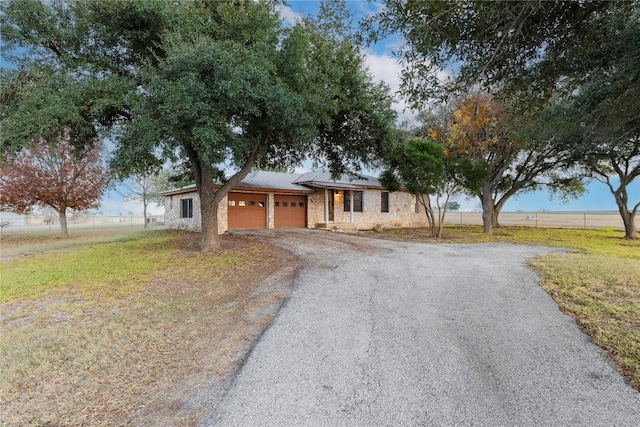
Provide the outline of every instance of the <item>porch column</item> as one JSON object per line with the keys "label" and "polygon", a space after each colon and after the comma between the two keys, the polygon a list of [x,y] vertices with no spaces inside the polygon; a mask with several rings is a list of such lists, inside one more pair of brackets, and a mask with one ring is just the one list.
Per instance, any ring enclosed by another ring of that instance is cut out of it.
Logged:
{"label": "porch column", "polygon": [[267,217],[267,229],[275,229],[275,221],[274,200],[275,198],[273,193],[267,193],[266,204],[265,208]]}
{"label": "porch column", "polygon": [[326,187],[324,190],[324,214],[325,224],[327,224],[328,226],[329,221],[329,217],[328,194],[328,190]]}
{"label": "porch column", "polygon": [[354,194],[353,190],[350,190],[350,223],[353,224],[354,222]]}

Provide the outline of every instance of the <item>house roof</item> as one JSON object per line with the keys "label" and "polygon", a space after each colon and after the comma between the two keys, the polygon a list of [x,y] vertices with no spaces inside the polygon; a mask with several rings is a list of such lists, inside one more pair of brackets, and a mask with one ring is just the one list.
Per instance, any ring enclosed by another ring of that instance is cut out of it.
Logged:
{"label": "house roof", "polygon": [[294,183],[320,188],[348,189],[363,188],[381,188],[383,187],[377,178],[361,175],[354,176],[344,175],[337,179],[332,179],[330,172],[320,171],[313,171],[304,174],[295,180]]}
{"label": "house roof", "polygon": [[[378,179],[362,175],[351,177],[345,174],[336,180],[332,179],[331,173],[322,171],[314,171],[302,174],[283,172],[277,172],[256,170],[249,173],[240,183],[235,186],[233,190],[251,190],[255,191],[260,190],[269,191],[298,192],[310,193],[314,191],[313,188],[347,189],[368,188],[383,188]],[[169,190],[159,193],[164,196],[168,196],[196,191],[196,185],[190,185],[183,187]]]}
{"label": "house roof", "polygon": [[169,196],[173,195],[186,193],[198,191],[195,184],[190,184],[192,185],[189,185],[164,191],[158,193],[159,195],[164,196]]}
{"label": "house roof", "polygon": [[296,179],[303,175],[299,174],[282,172],[277,172],[256,170],[249,173],[235,188],[249,188],[274,190],[297,191],[311,192],[310,188],[295,183]]}

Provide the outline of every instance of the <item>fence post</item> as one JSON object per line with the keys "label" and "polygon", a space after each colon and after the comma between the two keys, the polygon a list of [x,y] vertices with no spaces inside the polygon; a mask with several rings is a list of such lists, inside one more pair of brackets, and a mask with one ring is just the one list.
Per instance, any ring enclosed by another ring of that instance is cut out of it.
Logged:
{"label": "fence post", "polygon": [[464,212],[460,211],[460,224],[462,227],[463,223],[463,213]]}
{"label": "fence post", "polygon": [[535,225],[537,229],[538,227],[538,212],[536,212],[535,215]]}

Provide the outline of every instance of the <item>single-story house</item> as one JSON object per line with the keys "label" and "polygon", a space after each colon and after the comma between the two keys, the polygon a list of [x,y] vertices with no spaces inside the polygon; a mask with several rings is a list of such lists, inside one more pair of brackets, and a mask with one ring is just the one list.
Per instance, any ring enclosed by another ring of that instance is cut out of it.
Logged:
{"label": "single-story house", "polygon": [[[426,217],[415,197],[405,191],[388,192],[376,178],[361,176],[355,179],[344,176],[334,181],[328,172],[312,172],[301,174],[265,171],[251,171],[239,184],[234,187],[218,207],[218,227],[220,234],[232,229],[268,229],[294,227],[309,228],[365,230],[380,226],[384,228],[421,227],[426,225]],[[194,185],[161,192],[165,199],[165,224],[167,228],[199,231],[201,227],[199,196]]]}

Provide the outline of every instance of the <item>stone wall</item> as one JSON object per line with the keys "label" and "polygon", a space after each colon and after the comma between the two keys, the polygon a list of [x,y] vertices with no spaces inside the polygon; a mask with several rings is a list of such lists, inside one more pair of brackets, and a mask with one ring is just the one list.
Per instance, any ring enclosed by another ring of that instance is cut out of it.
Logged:
{"label": "stone wall", "polygon": [[389,212],[381,212],[381,190],[373,189],[363,190],[363,207],[362,212],[352,212],[344,210],[344,198],[350,198],[349,191],[335,191],[340,195],[334,196],[334,220],[325,225],[325,215],[324,208],[325,190],[321,189],[309,196],[309,208],[307,224],[309,228],[350,229],[364,230],[371,229],[379,225],[385,228],[424,227],[426,223],[426,218],[423,207],[416,213],[416,201],[414,196],[403,191],[389,192]]}
{"label": "stone wall", "polygon": [[[171,229],[179,229],[193,231],[201,231],[201,207],[198,193],[195,191],[193,192],[175,195],[165,197],[165,227]],[[227,231],[227,225],[228,205],[226,196],[218,206],[218,233],[221,234]],[[181,218],[181,200],[190,198],[193,199],[193,218]]]}
{"label": "stone wall", "polygon": [[[422,207],[417,214],[415,208],[416,202],[415,197],[408,193],[401,191],[389,193],[389,212],[381,212],[381,191],[376,189],[363,190],[363,212],[356,212],[344,211],[343,197],[350,197],[349,191],[340,191],[336,199],[334,209],[334,220],[325,225],[325,212],[324,207],[325,193],[323,188],[307,197],[307,228],[349,229],[364,230],[372,229],[377,226],[384,228],[422,227],[426,226],[426,217]],[[198,195],[196,191],[188,193],[165,197],[165,223],[167,228],[201,231],[201,221],[200,204]],[[220,234],[227,232],[228,216],[228,204],[226,196],[218,207],[218,230]],[[193,218],[180,218],[181,199],[193,198]],[[267,228],[274,228],[273,207],[274,195],[270,192],[267,196]]]}

